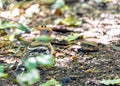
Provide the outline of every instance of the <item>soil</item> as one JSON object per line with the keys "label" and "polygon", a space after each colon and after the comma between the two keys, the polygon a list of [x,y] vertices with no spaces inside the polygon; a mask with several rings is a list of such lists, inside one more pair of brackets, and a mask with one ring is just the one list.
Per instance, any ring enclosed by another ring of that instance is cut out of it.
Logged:
{"label": "soil", "polygon": [[[113,0],[112,2],[104,3],[100,4],[100,5],[88,0],[87,2],[83,2],[83,4],[87,4],[91,7],[83,7],[77,3],[69,4],[70,8],[69,13],[68,11],[59,15],[56,15],[50,14],[50,9],[42,7],[40,8],[42,9],[41,14],[35,14],[29,21],[25,20],[26,25],[30,28],[40,24],[46,25],[50,26],[53,30],[53,35],[59,38],[69,35],[73,33],[80,34],[82,34],[82,38],[79,38],[69,43],[58,40],[53,40],[51,43],[57,53],[54,56],[55,64],[53,67],[49,68],[38,68],[40,72],[41,78],[41,82],[45,82],[50,79],[53,78],[63,83],[63,86],[104,86],[100,81],[104,79],[116,79],[120,78],[120,4],[119,0]],[[11,74],[15,71],[17,65],[21,62],[22,54],[25,52],[20,52],[19,51],[17,55],[9,51],[7,51],[7,48],[11,49],[10,48],[15,50],[18,45],[14,43],[11,45],[11,41],[6,43],[4,39],[3,42],[1,40],[1,44],[5,42],[6,44],[7,45],[0,46],[1,47],[0,52],[0,63],[3,64],[7,65],[12,63],[13,64],[11,68],[4,70],[9,73],[10,77],[6,79],[0,79],[0,86],[20,86],[16,83],[11,81],[11,78],[15,76]],[[57,19],[64,18],[62,17],[69,14],[70,13],[76,16],[82,23],[81,25],[77,26],[55,25],[53,25],[53,21]],[[19,16],[17,17],[9,18],[5,17],[10,21],[20,21]],[[42,11],[47,14],[45,15],[47,16],[42,16],[42,15]],[[8,47],[9,44],[11,46],[13,47]],[[47,15],[50,15],[48,19]],[[3,36],[4,32],[3,34],[0,36]]]}

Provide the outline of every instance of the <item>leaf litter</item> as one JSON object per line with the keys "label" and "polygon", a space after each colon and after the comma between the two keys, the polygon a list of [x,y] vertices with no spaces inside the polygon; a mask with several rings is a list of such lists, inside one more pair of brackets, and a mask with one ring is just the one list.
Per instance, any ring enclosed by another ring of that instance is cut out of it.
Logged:
{"label": "leaf litter", "polygon": [[[34,28],[36,26],[42,25],[46,25],[50,26],[53,30],[54,31],[53,35],[53,39],[57,41],[52,41],[52,46],[56,49],[54,50],[58,52],[55,55],[55,64],[56,65],[51,68],[45,69],[40,69],[41,76],[42,82],[46,82],[46,77],[50,76],[50,79],[54,78],[59,81],[64,80],[61,82],[65,82],[67,83],[62,83],[66,86],[85,86],[83,85],[92,86],[100,86],[100,80],[107,79],[116,79],[120,77],[119,71],[120,69],[119,59],[120,55],[119,51],[120,29],[120,18],[119,11],[119,7],[117,7],[119,3],[117,5],[117,0],[113,0],[114,3],[111,2],[106,5],[108,5],[106,9],[103,9],[103,6],[96,6],[98,5],[91,1],[85,2],[89,5],[94,7],[93,8],[89,8],[84,5],[79,6],[78,3],[74,3],[74,7],[72,9],[70,4],[70,10],[65,12],[60,15],[62,16],[55,15],[51,13],[51,9],[49,9],[43,5],[42,6],[38,5],[39,4],[33,6],[31,3],[31,8],[25,8],[26,9],[19,8],[12,10],[13,13],[9,13],[11,12],[7,10],[1,12],[0,17],[4,19],[6,19],[10,22],[14,22],[15,23],[16,21],[22,23],[26,26],[30,28]],[[24,53],[21,49],[25,48],[21,48],[18,53],[16,54],[15,50],[19,45],[14,44],[14,42],[10,42],[3,37],[2,36],[7,33],[5,33],[1,32],[0,38],[1,42],[2,45],[0,45],[1,49],[0,50],[0,63],[4,64],[19,63],[22,55]],[[74,13],[74,15],[78,17],[78,20],[83,22],[77,26],[73,21],[71,26],[71,22],[63,21],[68,23],[67,24],[59,25],[53,25],[55,20],[58,19],[64,18],[68,19],[64,16],[70,13]],[[0,84],[3,86],[6,85],[14,86],[18,84],[11,82],[9,78],[6,80],[1,80]],[[31,11],[32,7],[36,6],[37,11],[35,12]],[[18,66],[16,65],[9,70],[13,71]],[[83,38],[79,39],[79,34],[80,34],[82,34]],[[28,11],[27,10],[29,9],[31,15],[27,15]],[[74,36],[70,36],[70,34],[74,34],[72,33],[78,34]],[[64,41],[63,37],[66,37],[67,41]],[[66,81],[64,81],[68,79],[70,80]],[[6,45],[10,45],[11,46],[6,46]],[[7,70],[8,74],[10,73]],[[22,10],[21,14],[20,10]],[[15,12],[19,12],[18,13],[14,13]],[[6,16],[3,14],[7,14]],[[33,33],[30,37],[33,35],[34,37]]]}

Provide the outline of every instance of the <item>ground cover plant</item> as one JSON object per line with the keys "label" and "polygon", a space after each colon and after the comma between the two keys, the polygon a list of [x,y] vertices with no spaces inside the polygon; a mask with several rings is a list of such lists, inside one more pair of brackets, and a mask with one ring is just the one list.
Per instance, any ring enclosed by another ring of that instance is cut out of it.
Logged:
{"label": "ground cover plant", "polygon": [[119,74],[120,68],[120,0],[0,0],[0,86],[119,86],[120,84],[120,72]]}

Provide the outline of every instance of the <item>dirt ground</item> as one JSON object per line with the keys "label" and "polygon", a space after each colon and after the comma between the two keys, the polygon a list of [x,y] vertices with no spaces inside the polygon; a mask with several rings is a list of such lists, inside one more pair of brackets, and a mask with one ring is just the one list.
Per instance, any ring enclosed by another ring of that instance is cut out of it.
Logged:
{"label": "dirt ground", "polygon": [[[116,79],[120,78],[120,1],[118,0],[113,0],[113,1],[106,4],[97,5],[90,1],[84,3],[86,3],[90,5],[90,7],[83,7],[77,3],[71,4],[68,5],[72,8],[68,11],[63,14],[55,16],[53,15],[49,15],[49,10],[50,9],[43,8],[46,13],[50,17],[35,14],[29,21],[29,23],[28,24],[28,20],[24,20],[24,22],[27,22],[28,27],[32,27],[37,25],[41,23],[41,21],[44,25],[44,23],[49,26],[53,29],[53,35],[57,37],[55,38],[59,38],[62,36],[66,36],[73,33],[80,34],[83,36],[69,43],[57,40],[52,40],[51,44],[57,52],[55,55],[55,64],[56,65],[51,68],[40,68],[41,81],[44,82],[49,79],[54,77],[57,81],[61,81],[63,84],[63,86],[105,86],[99,82],[104,79]],[[71,26],[57,25],[53,25],[53,20],[62,18],[64,14],[64,16],[70,14],[70,13],[74,15],[81,21],[82,21],[82,24],[78,26]],[[0,63],[4,64],[8,64],[16,62],[13,60],[17,60],[19,64],[19,62],[22,57],[19,54],[15,55],[9,54],[6,47],[6,49],[0,49]],[[16,83],[11,82],[12,73],[16,67],[14,64],[10,69],[6,69],[6,73],[7,72],[10,74],[10,78],[6,79],[0,79],[0,86],[20,86]],[[20,21],[20,16],[16,17],[10,18],[7,20],[14,21]],[[5,45],[10,45],[8,44],[12,42],[7,42],[9,43]],[[16,46],[12,48],[16,49]],[[2,40],[1,43],[2,45]]]}

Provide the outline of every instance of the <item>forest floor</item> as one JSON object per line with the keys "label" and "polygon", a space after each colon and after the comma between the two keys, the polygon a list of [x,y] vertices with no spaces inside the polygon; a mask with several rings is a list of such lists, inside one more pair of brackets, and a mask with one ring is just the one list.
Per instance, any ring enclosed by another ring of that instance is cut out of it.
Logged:
{"label": "forest floor", "polygon": [[[104,79],[119,79],[120,77],[120,4],[119,0],[113,0],[113,1],[106,4],[97,5],[91,1],[86,2],[86,4],[90,7],[86,6],[78,5],[81,3],[75,3],[71,5],[69,4],[70,7],[69,10],[59,14],[60,13],[56,14],[49,9],[50,8],[45,6],[41,6],[39,7],[40,13],[33,14],[31,18],[25,18],[24,20],[25,13],[19,14],[15,14],[16,12],[12,14],[11,13],[11,17],[7,16],[8,12],[5,16],[4,13],[8,11],[9,8],[5,10],[1,10],[0,13],[0,20],[6,19],[11,22],[21,22],[28,26],[27,27],[31,28],[35,26],[43,25],[47,25],[53,29],[53,37],[57,39],[61,39],[62,37],[66,37],[72,34],[72,35],[77,34],[81,34],[81,36],[69,42],[57,40],[55,42],[54,39],[51,43],[54,48],[55,52],[56,50],[54,61],[55,59],[55,64],[53,67],[49,68],[40,68],[41,81],[44,82],[49,79],[52,78],[56,79],[57,81],[61,81],[63,82],[63,86],[99,86],[101,85],[100,81]],[[15,48],[19,46],[12,42],[4,40],[3,37],[4,34],[1,30],[0,35],[0,63],[6,65],[11,64],[15,64],[10,68],[5,70],[6,73],[13,74],[10,72],[15,70],[16,66],[16,61],[18,64],[21,59],[23,57],[21,56],[23,52],[21,50],[20,54],[13,54],[11,50],[15,51],[18,48]],[[64,18],[69,15],[75,16],[78,20],[82,22],[80,25],[72,25],[70,26],[62,24],[54,24],[55,20],[59,20]],[[0,79],[0,86],[18,86],[18,84],[11,81],[11,79],[12,75],[10,75],[10,77],[6,79]]]}

